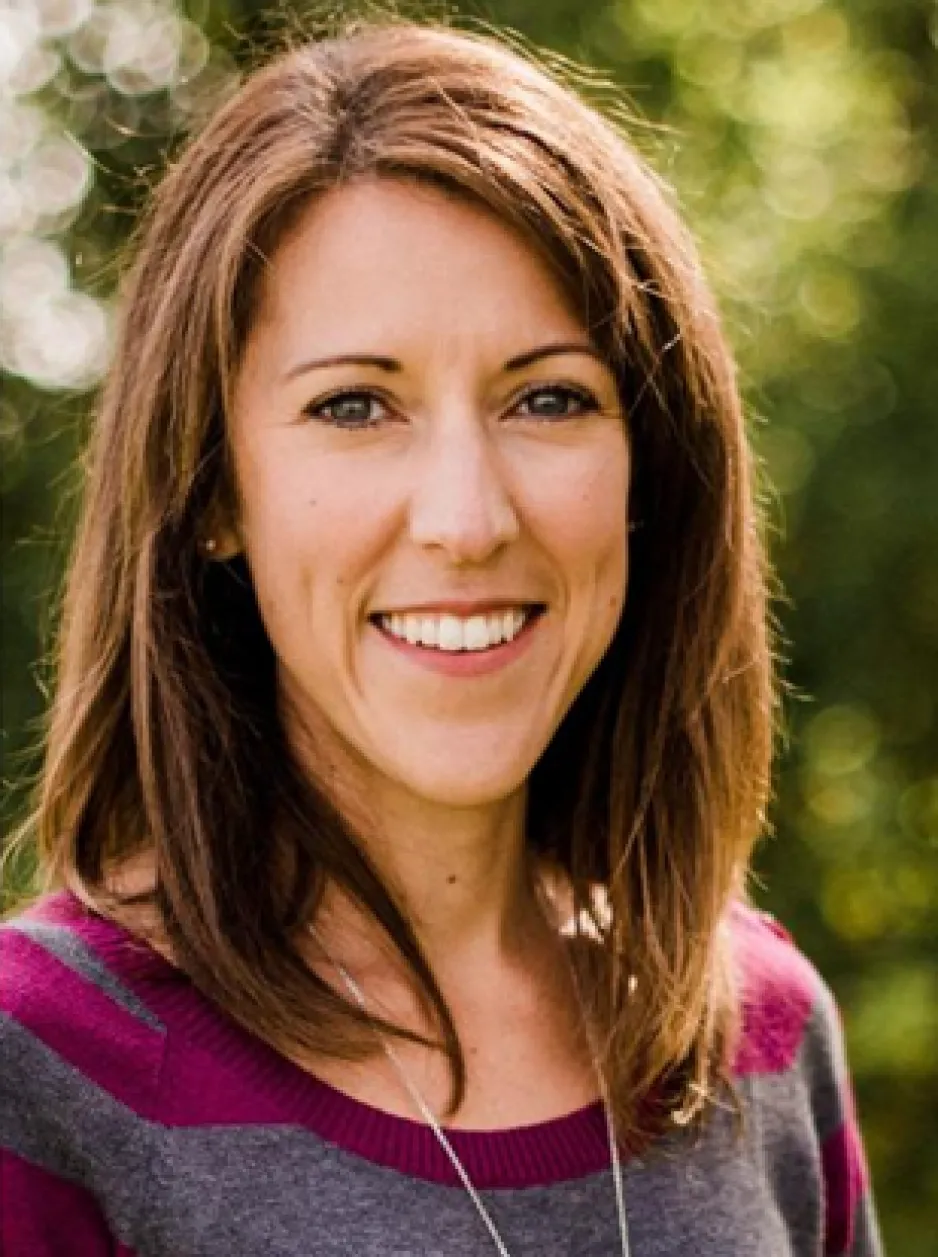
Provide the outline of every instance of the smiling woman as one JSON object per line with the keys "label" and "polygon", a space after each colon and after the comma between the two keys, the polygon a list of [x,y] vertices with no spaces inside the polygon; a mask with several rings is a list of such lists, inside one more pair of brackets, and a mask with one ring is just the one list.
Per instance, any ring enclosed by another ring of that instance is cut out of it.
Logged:
{"label": "smiling woman", "polygon": [[34,830],[46,885],[0,929],[0,1162],[5,1202],[0,1239],[8,1257],[109,1254],[629,1253],[707,1257],[878,1253],[879,1245],[831,993],[784,932],[746,906],[745,877],[768,795],[774,699],[762,553],[734,368],[689,240],[658,181],[618,129],[533,61],[491,39],[397,21],[365,24],[289,52],[251,77],[168,173],[155,195],[125,288],[115,359],[100,402],[61,630],[60,670]]}

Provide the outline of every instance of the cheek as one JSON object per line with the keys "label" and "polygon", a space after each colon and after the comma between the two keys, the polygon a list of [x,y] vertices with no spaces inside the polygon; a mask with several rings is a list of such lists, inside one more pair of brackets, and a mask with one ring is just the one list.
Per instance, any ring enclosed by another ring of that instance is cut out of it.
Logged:
{"label": "cheek", "polygon": [[285,450],[285,457],[249,464],[242,485],[242,529],[246,551],[262,612],[278,654],[281,643],[307,641],[313,621],[317,632],[331,636],[343,632],[353,609],[349,601],[381,547],[385,524],[381,511],[374,509],[379,495],[371,494],[372,510],[363,509],[362,496],[328,459],[300,458],[294,449]]}
{"label": "cheek", "polygon": [[571,478],[553,529],[557,545],[574,584],[594,585],[602,607],[611,613],[621,609],[627,576],[629,461],[624,440],[611,443],[580,469],[580,474]]}
{"label": "cheek", "polygon": [[621,447],[609,450],[608,455],[578,486],[578,491],[572,504],[563,538],[565,565],[570,575],[570,593],[577,620],[585,618],[584,631],[590,643],[588,654],[593,662],[605,652],[614,635],[625,605],[628,580],[628,517],[629,463],[627,451]]}
{"label": "cheek", "polygon": [[296,459],[243,459],[240,469],[241,535],[262,615],[276,651],[280,653],[282,639],[306,631],[313,573],[322,572],[323,560],[328,557],[329,547],[324,536],[322,499],[317,486]]}
{"label": "cheek", "polygon": [[553,495],[549,514],[550,548],[565,587],[564,643],[570,662],[566,701],[571,703],[611,645],[625,605],[628,576],[628,509],[629,463],[625,447],[612,442],[578,469],[580,474],[565,481],[565,493]]}

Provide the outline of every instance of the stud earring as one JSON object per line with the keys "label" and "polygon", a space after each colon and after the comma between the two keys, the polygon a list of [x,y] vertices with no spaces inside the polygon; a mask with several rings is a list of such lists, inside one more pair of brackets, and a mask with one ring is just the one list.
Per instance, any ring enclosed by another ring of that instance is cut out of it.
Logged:
{"label": "stud earring", "polygon": [[218,548],[218,541],[213,537],[207,537],[202,542],[202,548],[205,553],[210,555],[214,555]]}

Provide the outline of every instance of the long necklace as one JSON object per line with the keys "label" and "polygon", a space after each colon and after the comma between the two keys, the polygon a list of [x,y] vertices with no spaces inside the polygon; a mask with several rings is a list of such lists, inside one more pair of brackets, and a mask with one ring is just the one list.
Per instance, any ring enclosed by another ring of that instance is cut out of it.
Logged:
{"label": "long necklace", "polygon": [[[511,1256],[479,1194],[432,1110],[419,1091],[386,1037],[379,1034],[383,1050],[397,1073],[412,1102],[444,1151],[477,1211],[501,1257]],[[630,1253],[622,1171],[608,1090],[591,1040],[593,1062],[600,1087],[606,1123],[620,1234],[622,1257],[630,1257]],[[369,1011],[363,991],[345,968],[333,957],[318,938],[319,945],[363,1011]],[[581,1012],[586,1016],[581,1002]]]}

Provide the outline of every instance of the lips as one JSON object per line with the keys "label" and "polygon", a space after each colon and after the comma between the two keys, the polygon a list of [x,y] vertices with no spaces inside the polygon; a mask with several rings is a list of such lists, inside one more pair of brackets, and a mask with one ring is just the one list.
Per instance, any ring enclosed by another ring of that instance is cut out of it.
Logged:
{"label": "lips", "polygon": [[369,621],[383,640],[398,657],[436,673],[462,679],[477,678],[504,669],[527,652],[547,609],[543,604],[529,604],[530,611],[522,612],[517,603],[514,610],[471,615],[467,619],[447,613],[435,615],[393,613],[389,616],[379,615],[369,617]]}

